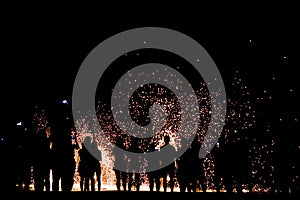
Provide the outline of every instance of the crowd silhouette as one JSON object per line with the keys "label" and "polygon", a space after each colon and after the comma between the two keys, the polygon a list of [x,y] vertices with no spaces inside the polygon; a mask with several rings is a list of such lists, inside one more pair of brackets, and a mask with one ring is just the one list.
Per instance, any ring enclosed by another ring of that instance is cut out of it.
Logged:
{"label": "crowd silhouette", "polygon": [[[14,133],[14,139],[6,138],[1,140],[1,157],[4,163],[1,167],[1,189],[17,191],[28,191],[32,190],[37,191],[72,191],[74,183],[74,174],[76,170],[76,163],[74,157],[75,150],[78,150],[78,154],[80,159],[78,169],[80,180],[80,191],[101,191],[101,171],[102,155],[93,134],[85,138],[81,146],[76,142],[72,142],[71,132],[75,131],[72,119],[68,114],[69,110],[62,109],[53,113],[49,112],[49,117],[46,124],[35,122],[31,128],[24,128],[24,126],[16,126]],[[204,158],[199,159],[198,154],[201,144],[196,137],[186,152],[167,166],[157,170],[146,172],[146,176],[148,181],[148,190],[152,192],[166,191],[174,192],[174,188],[178,187],[180,192],[206,192],[208,189]],[[254,183],[251,169],[250,152],[250,144],[245,141],[238,141],[230,143],[226,143],[220,140],[211,152],[214,160],[214,187],[217,193],[223,190],[230,193],[233,192],[242,193],[244,189],[248,189],[248,192],[253,192]],[[119,170],[114,167],[115,178],[117,191],[139,191],[143,181],[141,177],[142,173],[130,170],[130,159],[122,154],[115,154],[115,163],[124,166],[121,168],[129,170]],[[152,141],[145,149],[135,138],[128,143],[121,137],[116,137],[116,141],[115,145],[127,151],[139,153],[145,153],[148,151],[157,151],[159,146],[157,141]],[[270,185],[270,192],[278,191],[287,192],[289,188],[295,191],[299,191],[299,186],[294,182],[288,184],[287,177],[287,171],[278,177],[278,182],[273,184],[270,182],[264,183]],[[173,148],[170,144],[170,137],[164,134],[160,139],[164,143],[159,148],[164,148],[168,145]],[[286,165],[276,160],[275,166]],[[281,173],[284,168],[279,168]],[[5,151],[10,153],[9,155],[4,153]],[[31,184],[35,188],[30,188]]]}

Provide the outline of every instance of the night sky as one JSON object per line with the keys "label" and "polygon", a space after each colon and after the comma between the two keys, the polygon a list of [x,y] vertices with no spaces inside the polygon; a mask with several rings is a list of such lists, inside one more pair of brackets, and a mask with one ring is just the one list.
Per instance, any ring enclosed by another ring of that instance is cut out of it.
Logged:
{"label": "night sky", "polygon": [[229,84],[237,71],[243,78],[243,83],[247,85],[252,95],[258,115],[265,119],[272,118],[276,124],[281,121],[291,123],[299,123],[299,80],[297,70],[299,65],[298,54],[298,32],[294,23],[285,23],[289,18],[276,22],[277,18],[272,21],[264,20],[260,23],[250,20],[240,25],[239,22],[219,23],[200,21],[198,25],[196,20],[188,22],[183,20],[176,23],[171,21],[163,22],[158,21],[154,22],[145,21],[145,23],[139,22],[114,24],[104,23],[98,25],[70,19],[46,18],[41,22],[32,16],[21,18],[5,24],[6,29],[4,29],[3,62],[1,83],[2,99],[1,97],[3,125],[13,124],[26,118],[30,113],[31,108],[38,104],[48,104],[55,101],[60,101],[66,98],[71,100],[72,88],[78,69],[89,52],[103,40],[117,33],[131,28],[147,26],[158,26],[177,30],[193,38],[203,46],[213,59],[219,69],[225,83]]}

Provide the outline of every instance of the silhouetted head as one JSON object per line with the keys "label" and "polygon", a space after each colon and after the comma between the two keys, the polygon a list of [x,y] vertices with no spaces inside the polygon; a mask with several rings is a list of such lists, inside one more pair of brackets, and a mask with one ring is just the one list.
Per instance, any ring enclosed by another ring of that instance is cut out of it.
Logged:
{"label": "silhouetted head", "polygon": [[170,138],[167,134],[166,136],[165,134],[164,139],[165,144],[169,144],[170,140]]}

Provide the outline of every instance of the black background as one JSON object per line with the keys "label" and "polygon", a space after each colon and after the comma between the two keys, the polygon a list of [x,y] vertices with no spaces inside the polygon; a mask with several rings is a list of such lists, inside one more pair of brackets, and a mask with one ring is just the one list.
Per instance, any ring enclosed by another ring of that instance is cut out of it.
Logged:
{"label": "black background", "polygon": [[[299,41],[298,18],[293,5],[279,3],[276,7],[246,4],[240,7],[236,5],[227,9],[221,5],[217,8],[202,5],[178,6],[172,4],[166,6],[149,4],[123,7],[108,7],[104,5],[86,8],[76,9],[69,7],[34,5],[3,6],[1,21],[1,40],[2,58],[0,83],[1,87],[1,134],[6,133],[19,121],[30,121],[33,107],[39,104],[50,104],[67,98],[71,104],[73,84],[80,65],[91,50],[104,40],[117,33],[133,28],[149,26],[165,27],[179,31],[191,37],[200,43],[209,53],[217,65],[225,82],[230,80],[236,70],[240,71],[253,94],[259,96],[263,90],[271,90],[272,100],[269,104],[258,103],[254,109],[261,114],[261,119],[268,117],[274,118],[275,122],[278,118],[299,118],[299,83],[298,72],[299,63],[298,54]],[[278,81],[271,81],[273,77],[278,77]]]}

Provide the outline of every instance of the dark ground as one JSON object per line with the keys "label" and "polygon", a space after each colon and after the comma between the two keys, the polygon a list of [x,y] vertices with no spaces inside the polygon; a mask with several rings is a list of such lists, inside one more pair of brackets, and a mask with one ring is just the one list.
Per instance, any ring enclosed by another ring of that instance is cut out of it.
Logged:
{"label": "dark ground", "polygon": [[[262,193],[245,193],[241,194],[231,193],[232,194],[226,193],[183,193],[173,192],[175,193],[167,192],[168,193],[160,192],[149,192],[145,191],[135,192],[125,192],[105,191],[100,192],[57,192],[59,193],[51,192],[47,193],[47,192],[38,193],[34,192],[26,192],[16,193],[12,195],[18,197],[19,195],[26,199],[31,198],[37,198],[41,199],[44,198],[51,199],[57,198],[62,199],[60,198],[77,199],[89,199],[93,198],[93,199],[97,198],[102,199],[108,198],[109,199],[141,199],[145,198],[150,199],[164,199],[168,200],[172,199],[183,199],[187,200],[198,199],[208,200],[215,199],[234,199],[238,200],[243,199],[248,200],[273,199],[298,199],[300,195],[296,194],[288,194],[278,193],[274,194]],[[11,199],[11,197],[7,196],[5,197]]]}

